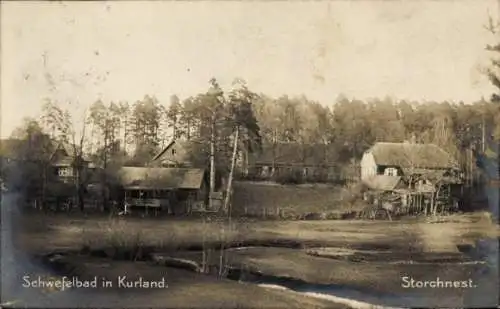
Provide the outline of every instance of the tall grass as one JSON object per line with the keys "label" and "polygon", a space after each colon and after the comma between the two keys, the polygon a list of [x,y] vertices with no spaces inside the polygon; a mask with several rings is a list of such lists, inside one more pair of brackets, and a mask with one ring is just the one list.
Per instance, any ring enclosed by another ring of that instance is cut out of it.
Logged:
{"label": "tall grass", "polygon": [[346,219],[353,218],[355,214],[364,208],[366,204],[363,200],[364,187],[360,184],[349,184],[342,186],[320,184],[286,185],[257,183],[251,182],[239,182],[235,184],[234,203],[234,214],[238,216],[253,217],[266,220],[327,220]]}

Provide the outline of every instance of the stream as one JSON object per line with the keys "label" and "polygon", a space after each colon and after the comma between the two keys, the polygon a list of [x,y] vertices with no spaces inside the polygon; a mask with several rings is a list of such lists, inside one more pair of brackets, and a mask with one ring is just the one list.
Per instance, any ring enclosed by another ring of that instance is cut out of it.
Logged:
{"label": "stream", "polygon": [[232,269],[228,275],[228,279],[255,284],[263,287],[288,290],[346,305],[352,308],[364,309],[369,308],[389,308],[448,307],[456,307],[462,304],[467,307],[498,306],[498,285],[494,284],[498,281],[498,240],[479,240],[476,252],[468,253],[475,258],[481,257],[482,260],[448,263],[441,264],[474,264],[481,265],[476,273],[472,274],[471,278],[476,282],[490,282],[491,289],[477,291],[473,289],[463,297],[443,297],[439,291],[430,295],[429,291],[417,293],[414,289],[405,293],[385,293],[365,288],[334,284],[319,284],[306,282],[298,279],[268,275],[257,272],[245,273],[238,269]]}
{"label": "stream", "polygon": [[[438,290],[432,295],[414,290],[402,293],[377,292],[368,288],[361,288],[352,286],[333,284],[318,284],[292,278],[270,275],[255,271],[251,271],[234,268],[229,269],[226,278],[233,281],[257,285],[263,288],[283,289],[288,290],[292,293],[299,293],[313,297],[324,299],[358,309],[379,308],[460,307],[497,307],[499,302],[498,293],[498,239],[486,239],[478,241],[473,251],[467,253],[476,261],[481,260],[484,264],[471,274],[469,278],[482,288],[467,290],[464,296],[451,297],[443,297]],[[16,251],[12,244],[12,234],[16,228],[9,219],[14,215],[8,207],[2,207],[2,256],[2,283],[2,296],[3,306],[15,306],[65,308],[76,307],[96,307],[96,304],[113,304],[122,307],[127,298],[134,297],[142,297],[141,301],[151,306],[148,301],[148,295],[140,295],[131,291],[111,293],[99,293],[91,290],[71,289],[61,292],[50,294],[42,294],[33,289],[24,289],[19,287],[19,278],[28,273],[43,275],[67,275],[62,259],[66,256],[70,262],[73,252],[61,253],[57,255],[46,256],[42,259],[34,259]],[[9,199],[2,201],[2,206],[7,202],[15,205],[15,201]],[[239,247],[231,250],[247,250],[253,247]],[[151,256],[143,256],[142,261],[151,261]]]}
{"label": "stream", "polygon": [[[298,279],[264,274],[260,272],[231,268],[227,272],[226,278],[235,282],[258,285],[263,288],[287,290],[291,293],[297,293],[330,301],[358,309],[381,308],[456,307],[496,307],[498,303],[498,297],[493,297],[498,294],[498,289],[495,289],[495,277],[498,278],[498,269],[483,263],[479,271],[471,276],[475,281],[490,282],[491,289],[472,290],[463,297],[442,297],[439,292],[430,294],[412,290],[407,293],[397,293],[379,292],[365,288],[334,284],[319,284],[307,282]],[[39,294],[28,294],[23,290],[21,295],[24,304],[43,303],[55,307],[64,307],[77,305],[84,306],[87,302],[90,306],[100,299],[106,303],[114,302],[118,305],[122,300],[120,294],[112,295],[94,292],[90,290],[81,290],[71,289],[64,292],[59,292],[51,296],[44,295],[44,302],[39,302]],[[32,271],[42,271],[46,274],[63,275],[69,272],[62,261],[63,255],[58,254],[44,259],[44,264],[30,262],[24,258],[20,260],[24,266],[29,266]],[[191,267],[184,267],[178,263],[178,268],[188,269]],[[130,291],[128,297],[136,293]],[[71,255],[67,255],[68,260],[71,260]],[[157,265],[151,267],[162,267]]]}
{"label": "stream", "polygon": [[[439,289],[429,292],[410,290],[406,293],[399,293],[379,292],[371,289],[337,284],[316,284],[293,278],[265,274],[259,271],[244,270],[232,267],[228,269],[226,279],[242,283],[258,285],[263,288],[287,290],[291,293],[297,293],[326,300],[345,305],[351,308],[361,309],[378,308],[397,308],[446,307],[496,307],[498,303],[498,290],[495,283],[498,278],[498,270],[494,254],[498,255],[497,247],[493,246],[498,244],[498,240],[483,240],[477,247],[483,257],[489,257],[491,261],[485,260],[475,262],[480,266],[476,273],[471,274],[471,278],[477,283],[481,283],[481,289],[471,289],[463,295],[450,296],[449,294],[443,296]],[[168,267],[182,268],[191,272],[196,272],[196,261],[172,258],[165,254],[164,258],[169,261]],[[63,268],[57,257],[52,259],[45,259],[46,263],[50,260],[49,264],[60,273]],[[152,260],[151,256],[145,257],[141,260]],[[244,250],[250,248],[239,248],[236,250]],[[484,250],[493,250],[488,253]],[[474,256],[478,255],[476,251]],[[492,288],[484,288],[485,286]]]}

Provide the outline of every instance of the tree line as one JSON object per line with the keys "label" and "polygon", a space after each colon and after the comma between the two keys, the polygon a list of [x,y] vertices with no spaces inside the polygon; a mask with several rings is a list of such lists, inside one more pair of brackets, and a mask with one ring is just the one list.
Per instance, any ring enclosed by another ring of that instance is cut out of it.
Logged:
{"label": "tree line", "polygon": [[[76,172],[74,191],[78,193],[79,204],[83,203],[82,187],[88,179],[84,179],[79,161],[85,156],[102,168],[99,181],[106,184],[111,182],[117,169],[122,166],[144,166],[172,139],[192,140],[191,159],[196,165],[214,169],[209,172],[226,178],[234,165],[235,144],[241,150],[258,154],[262,148],[283,143],[293,143],[306,147],[321,145],[328,146],[329,157],[342,166],[359,160],[364,152],[377,141],[398,142],[414,139],[420,143],[433,143],[442,147],[459,161],[466,172],[476,168],[476,156],[487,151],[492,143],[500,143],[500,104],[494,100],[481,100],[472,104],[444,102],[418,102],[398,101],[388,98],[365,101],[341,96],[330,106],[302,97],[283,96],[276,98],[253,92],[240,80],[226,93],[213,78],[207,91],[181,100],[175,94],[167,104],[163,104],[152,96],[146,96],[132,104],[96,101],[88,109],[78,137],[76,125],[69,112],[53,101],[45,101],[40,119],[26,119],[11,135],[22,143],[14,150],[17,158],[31,162],[16,168],[16,173],[8,177],[2,175],[2,179],[17,178],[16,184],[31,194],[46,195],[53,175],[47,174],[51,156],[58,141],[70,145],[70,153],[75,159],[74,165]],[[211,188],[215,187],[215,178],[210,179]],[[324,163],[318,158],[318,165]]]}
{"label": "tree line", "polygon": [[[376,142],[402,142],[413,138],[419,143],[433,143],[441,146],[456,158],[460,160],[465,150],[473,148],[479,151],[490,146],[491,142],[500,140],[500,104],[491,100],[481,100],[471,104],[444,102],[418,102],[398,101],[388,98],[365,101],[341,96],[330,107],[304,97],[291,97],[285,96],[274,98],[247,90],[237,90],[248,95],[247,111],[236,111],[233,106],[235,99],[228,99],[232,92],[226,95],[215,80],[209,91],[181,100],[175,94],[168,104],[162,104],[154,96],[146,96],[132,104],[97,101],[90,106],[86,120],[84,133],[76,140],[70,113],[53,102],[45,102],[40,120],[28,119],[13,133],[13,137],[25,139],[36,130],[47,132],[50,139],[65,141],[74,146],[75,155],[87,153],[101,166],[112,163],[143,166],[172,139],[190,140],[200,145],[200,151],[208,155],[210,140],[214,139],[220,167],[229,165],[235,122],[244,123],[245,130],[241,136],[241,146],[257,153],[261,144],[290,143],[305,145],[321,144],[335,146],[330,148],[337,162],[344,163],[360,159],[364,151]],[[208,160],[208,156],[201,155],[198,160]]]}
{"label": "tree line", "polygon": [[[156,97],[149,95],[134,102],[111,102],[95,101],[85,112],[85,121],[80,125],[60,103],[48,100],[43,103],[41,117],[37,119],[25,119],[21,125],[13,131],[12,137],[22,142],[13,150],[2,146],[0,155],[14,151],[16,157],[31,162],[31,168],[24,165],[22,173],[16,173],[16,177],[26,181],[16,183],[38,183],[47,178],[45,171],[56,141],[69,144],[78,172],[81,158],[85,155],[110,174],[118,167],[124,165],[143,166],[172,139],[182,139],[192,141],[192,152],[194,164],[213,167],[220,174],[227,175],[234,164],[234,146],[241,150],[257,153],[265,146],[287,143],[295,143],[305,148],[318,144],[328,146],[329,157],[340,165],[359,160],[365,150],[377,141],[400,142],[413,139],[421,143],[434,143],[442,147],[461,163],[464,170],[472,169],[472,163],[480,154],[488,152],[492,144],[498,145],[500,141],[500,64],[498,60],[500,44],[485,47],[493,54],[491,65],[485,72],[497,90],[490,97],[470,104],[459,102],[421,102],[398,100],[389,97],[363,100],[338,96],[333,104],[326,105],[303,96],[295,97],[284,95],[276,98],[249,90],[244,81],[236,78],[231,90],[222,89],[216,79],[210,79],[208,90],[184,99],[172,94],[169,102],[160,102]],[[499,26],[491,20],[487,28],[494,33],[498,32]],[[77,178],[76,189],[85,180]],[[5,171],[2,167],[2,178],[6,180]],[[108,173],[103,173],[105,181]]]}

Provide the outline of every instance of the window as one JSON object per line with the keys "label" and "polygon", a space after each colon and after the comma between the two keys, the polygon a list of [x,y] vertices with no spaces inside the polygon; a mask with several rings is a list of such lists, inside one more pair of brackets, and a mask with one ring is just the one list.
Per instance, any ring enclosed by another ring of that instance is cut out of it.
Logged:
{"label": "window", "polygon": [[384,172],[385,175],[390,176],[398,176],[397,169],[395,168],[386,168]]}
{"label": "window", "polygon": [[176,150],[174,149],[171,150],[172,155],[175,155],[176,154]]}
{"label": "window", "polygon": [[70,168],[64,167],[65,168],[60,168],[58,171],[58,175],[62,177],[67,177],[72,176],[72,170]]}

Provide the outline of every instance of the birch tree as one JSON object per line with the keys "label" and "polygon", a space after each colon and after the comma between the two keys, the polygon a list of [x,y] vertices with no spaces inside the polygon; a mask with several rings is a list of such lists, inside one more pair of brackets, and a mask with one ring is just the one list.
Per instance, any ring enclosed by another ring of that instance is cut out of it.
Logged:
{"label": "birch tree", "polygon": [[231,215],[230,201],[232,190],[232,184],[234,172],[238,151],[238,147],[240,143],[245,147],[244,151],[248,152],[261,151],[262,141],[259,126],[253,111],[252,105],[258,96],[247,88],[246,83],[240,79],[236,79],[233,83],[234,88],[229,95],[228,113],[230,116],[229,120],[229,125],[233,132],[233,148],[231,160],[231,165],[227,187],[224,203],[224,210],[228,211],[229,219]]}
{"label": "birch tree", "polygon": [[54,139],[63,144],[69,145],[72,152],[71,155],[73,159],[72,165],[75,175],[74,179],[75,195],[78,205],[81,211],[84,211],[83,190],[83,183],[84,153],[83,153],[86,130],[87,118],[87,111],[84,109],[81,121],[81,127],[78,137],[76,126],[69,111],[64,109],[58,104],[47,99],[42,107],[42,114],[41,119]]}

